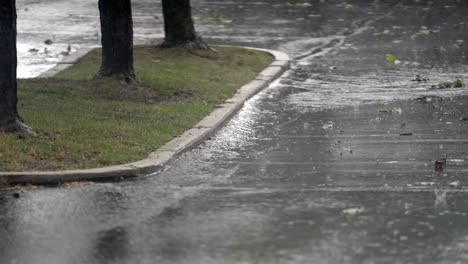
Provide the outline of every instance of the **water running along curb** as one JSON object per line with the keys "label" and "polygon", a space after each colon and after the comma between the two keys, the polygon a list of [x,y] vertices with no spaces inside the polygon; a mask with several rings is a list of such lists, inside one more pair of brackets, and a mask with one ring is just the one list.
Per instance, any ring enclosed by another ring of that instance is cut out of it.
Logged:
{"label": "water running along curb", "polygon": [[[237,112],[241,109],[245,101],[266,87],[288,69],[290,64],[290,57],[285,53],[273,50],[244,47],[244,48],[262,51],[271,54],[275,59],[270,65],[257,75],[255,79],[240,88],[233,97],[225,101],[222,105],[200,121],[195,126],[176,137],[155,151],[150,153],[147,158],[136,162],[125,164],[99,168],[78,170],[46,171],[8,172],[0,172],[0,184],[19,184],[23,183],[40,184],[50,184],[75,181],[83,181],[119,179],[142,176],[158,171],[167,163],[182,153],[191,149],[213,134],[218,129]],[[77,52],[64,60],[54,67],[39,76],[40,77],[50,77],[66,69],[74,64],[83,56],[89,53],[93,48],[89,48]]]}

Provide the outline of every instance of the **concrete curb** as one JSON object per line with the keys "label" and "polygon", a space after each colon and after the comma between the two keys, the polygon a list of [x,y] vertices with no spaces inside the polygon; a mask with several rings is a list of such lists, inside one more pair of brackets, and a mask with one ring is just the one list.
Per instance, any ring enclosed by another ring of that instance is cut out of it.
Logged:
{"label": "concrete curb", "polygon": [[[245,47],[245,48],[267,52],[276,59],[252,81],[240,88],[235,95],[200,121],[192,128],[186,131],[181,135],[176,137],[155,151],[149,154],[148,158],[136,162],[120,165],[92,169],[57,171],[39,171],[17,172],[0,172],[0,184],[18,184],[22,183],[41,184],[49,184],[74,181],[99,180],[103,180],[118,179],[141,176],[158,171],[167,163],[182,153],[191,149],[211,135],[236,113],[241,109],[245,101],[266,87],[288,69],[290,64],[290,58],[287,54],[278,51]],[[84,49],[67,58],[56,66],[39,76],[45,78],[50,77],[71,66],[75,63],[83,56],[90,52],[93,49]]]}

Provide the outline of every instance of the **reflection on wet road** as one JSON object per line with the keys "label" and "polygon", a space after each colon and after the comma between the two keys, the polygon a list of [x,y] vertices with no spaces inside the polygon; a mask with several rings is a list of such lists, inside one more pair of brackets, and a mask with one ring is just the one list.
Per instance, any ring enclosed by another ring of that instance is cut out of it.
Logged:
{"label": "reflection on wet road", "polygon": [[[72,188],[44,188],[23,190],[19,199],[13,199],[11,190],[0,193],[0,226],[0,263],[384,263],[464,263],[468,261],[467,205],[467,125],[466,88],[432,89],[432,85],[457,79],[467,80],[465,37],[468,6],[460,1],[285,1],[254,2],[238,1],[194,1],[199,31],[212,42],[225,42],[281,49],[296,57],[292,69],[280,80],[246,103],[245,107],[213,137],[198,148],[184,154],[163,171],[140,179],[118,183],[98,183]],[[160,21],[151,15],[158,8],[143,0],[135,2],[138,38],[143,41],[159,36]],[[68,44],[73,38],[82,39],[81,45],[95,44],[71,33],[58,43]],[[38,6],[59,8],[70,4],[56,0]],[[435,170],[434,161],[444,157],[448,159],[442,170]],[[95,12],[90,1],[81,1],[82,9]],[[393,54],[400,63],[387,63],[385,54]],[[87,16],[76,18],[92,32]],[[428,81],[416,81],[416,74]]]}

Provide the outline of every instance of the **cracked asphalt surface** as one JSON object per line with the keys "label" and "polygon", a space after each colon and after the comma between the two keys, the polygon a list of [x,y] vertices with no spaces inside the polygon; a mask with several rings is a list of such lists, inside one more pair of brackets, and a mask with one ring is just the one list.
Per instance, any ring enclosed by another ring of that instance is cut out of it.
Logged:
{"label": "cracked asphalt surface", "polygon": [[[16,190],[1,190],[0,195],[0,263],[393,263],[466,263],[468,259],[467,147],[468,139],[467,88],[431,89],[432,85],[457,80],[467,81],[466,33],[468,4],[463,1],[256,1],[200,1],[193,1],[199,32],[212,43],[232,43],[283,50],[295,58],[292,69],[270,87],[247,102],[244,108],[213,137],[195,149],[182,155],[162,171],[142,178],[116,183],[92,183],[80,186],[28,188],[21,190],[19,198],[12,197]],[[26,21],[41,17],[52,29],[35,30],[25,21],[19,35],[22,45],[35,45],[52,34],[54,42],[47,56],[23,53],[23,67],[26,77],[50,66],[58,51],[70,43],[78,47],[97,44],[95,3],[91,1],[36,1],[23,1],[22,9],[31,14]],[[137,41],[141,43],[155,41],[161,34],[158,5],[145,0],[134,1]],[[76,25],[81,31],[63,31],[54,19]],[[42,11],[69,9],[53,19]],[[398,58],[398,63],[388,63],[385,58],[388,53]],[[442,169],[435,169],[434,161],[446,158]],[[416,82],[417,75],[429,80]]]}

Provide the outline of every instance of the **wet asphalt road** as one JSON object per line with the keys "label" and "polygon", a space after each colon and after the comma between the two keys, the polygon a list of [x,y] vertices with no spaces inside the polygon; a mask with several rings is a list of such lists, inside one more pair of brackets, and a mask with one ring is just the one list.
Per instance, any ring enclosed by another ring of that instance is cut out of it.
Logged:
{"label": "wet asphalt road", "polygon": [[[463,1],[229,1],[193,1],[200,32],[212,42],[233,43],[281,49],[296,58],[290,71],[277,82],[248,102],[241,112],[207,142],[182,156],[161,172],[143,178],[117,183],[95,183],[79,187],[24,189],[17,200],[12,197],[13,191],[5,190],[0,193],[0,263],[376,263],[464,263],[468,262],[467,143],[467,89],[430,90],[431,85],[444,81],[467,80],[466,35],[468,5]],[[91,31],[91,1],[57,1],[36,5],[62,7],[81,2],[85,16],[76,19]],[[135,12],[158,27],[159,21],[149,18],[158,7],[146,1],[135,1]],[[55,34],[58,45],[80,40],[79,45],[93,45],[95,41],[74,33]],[[160,31],[137,23],[137,40],[147,42],[160,36]],[[46,37],[43,32],[20,33],[20,38],[35,40]],[[434,161],[447,156],[447,164],[439,171],[434,170]],[[385,59],[386,54],[394,54],[401,63],[389,66]],[[430,80],[426,82],[411,81],[417,74]],[[43,66],[44,59],[38,56],[36,63]],[[27,12],[35,13],[33,4]],[[81,9],[69,7],[77,14]]]}

